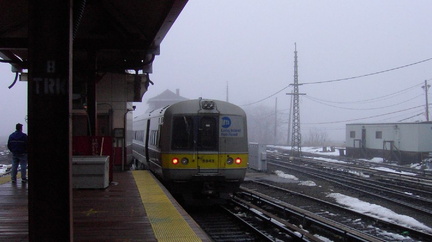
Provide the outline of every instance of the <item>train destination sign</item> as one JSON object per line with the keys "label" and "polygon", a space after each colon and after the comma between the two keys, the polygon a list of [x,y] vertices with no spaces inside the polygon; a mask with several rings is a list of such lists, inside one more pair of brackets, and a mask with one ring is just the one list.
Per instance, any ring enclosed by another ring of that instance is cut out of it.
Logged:
{"label": "train destination sign", "polygon": [[242,117],[236,116],[222,116],[220,119],[220,137],[243,137],[244,135],[244,130]]}

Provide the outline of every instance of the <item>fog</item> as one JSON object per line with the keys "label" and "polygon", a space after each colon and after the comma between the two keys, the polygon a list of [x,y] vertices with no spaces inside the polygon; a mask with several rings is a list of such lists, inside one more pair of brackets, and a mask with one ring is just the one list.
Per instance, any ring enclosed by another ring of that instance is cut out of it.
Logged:
{"label": "fog", "polygon": [[13,82],[15,78],[15,74],[11,72],[11,65],[2,63],[0,65],[0,104],[0,145],[5,142],[6,138],[10,134],[15,131],[15,127],[16,123],[23,123],[23,131],[27,133],[27,125],[26,121],[27,109],[27,82],[18,82],[10,89],[8,88]]}
{"label": "fog", "polygon": [[[267,109],[274,113],[277,98],[278,127],[282,129],[279,133],[286,134],[290,96],[285,94],[293,91],[289,85],[293,81],[295,43],[297,47],[300,92],[307,94],[300,97],[300,110],[302,134],[307,134],[312,129],[325,131],[331,140],[344,141],[345,123],[396,122],[401,121],[408,122],[425,121],[425,92],[422,88],[426,79],[432,81],[432,34],[430,28],[432,2],[415,0],[347,1],[238,0],[234,1],[220,0],[189,1],[161,44],[161,54],[156,57],[150,78],[154,83],[144,96],[143,103],[137,103],[136,116],[147,109],[145,102],[167,89],[180,91],[180,95],[187,98],[211,98],[230,101],[247,109],[256,110]],[[8,87],[14,78],[8,65],[0,64],[1,84],[0,93],[2,103],[0,137],[13,131],[15,122],[24,122],[26,110],[26,83],[19,83],[9,91]]]}

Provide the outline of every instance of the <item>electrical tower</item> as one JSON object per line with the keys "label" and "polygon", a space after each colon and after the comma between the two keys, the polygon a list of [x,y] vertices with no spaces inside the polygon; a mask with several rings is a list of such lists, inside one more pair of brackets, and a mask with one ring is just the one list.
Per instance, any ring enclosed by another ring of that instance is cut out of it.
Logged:
{"label": "electrical tower", "polygon": [[292,123],[291,152],[291,156],[296,157],[301,157],[301,142],[300,119],[300,114],[299,95],[306,95],[303,93],[299,93],[299,86],[302,85],[298,83],[298,67],[297,54],[296,45],[295,43],[295,47],[294,74],[294,80],[293,89],[293,93],[287,93],[287,95],[291,95],[293,96],[292,101],[293,99],[292,106]]}
{"label": "electrical tower", "polygon": [[426,113],[425,111],[426,121],[429,122],[429,111],[428,96],[428,89],[430,88],[430,84],[429,86],[426,79],[425,81],[425,85],[421,87],[425,90],[426,106],[425,104]]}

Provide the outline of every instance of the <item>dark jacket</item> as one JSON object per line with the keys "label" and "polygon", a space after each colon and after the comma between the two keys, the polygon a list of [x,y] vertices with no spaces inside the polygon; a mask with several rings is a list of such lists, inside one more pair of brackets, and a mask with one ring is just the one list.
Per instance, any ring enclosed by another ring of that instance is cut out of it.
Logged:
{"label": "dark jacket", "polygon": [[14,155],[18,154],[22,154],[27,153],[27,135],[21,131],[19,131],[17,130],[9,136],[8,144],[8,148]]}

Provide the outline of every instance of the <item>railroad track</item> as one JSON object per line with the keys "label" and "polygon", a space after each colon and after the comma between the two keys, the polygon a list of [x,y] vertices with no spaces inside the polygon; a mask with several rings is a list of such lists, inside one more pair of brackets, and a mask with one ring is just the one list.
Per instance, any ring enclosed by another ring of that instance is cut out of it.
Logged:
{"label": "railroad track", "polygon": [[[341,229],[342,224],[330,225],[328,223],[324,225],[321,220],[317,220],[311,219],[314,215],[303,215],[288,209],[289,204],[282,208],[280,204],[272,203],[270,199],[264,198],[262,194],[258,195],[252,191],[244,191],[234,196],[227,204],[216,207],[207,208],[203,209],[199,212],[188,209],[188,212],[207,234],[215,241],[322,241],[323,238],[335,241],[382,241],[372,236],[361,234],[353,230],[350,231]],[[306,222],[302,225],[293,223],[287,219]],[[321,235],[316,234],[318,226]],[[275,207],[282,209],[278,212]],[[308,228],[303,229],[303,225]]]}
{"label": "railroad track", "polygon": [[347,176],[347,173],[338,174],[334,172],[329,174],[327,170],[320,169],[309,167],[310,166],[299,165],[289,162],[284,162],[276,160],[272,160],[268,163],[287,170],[305,174],[311,176],[328,181],[335,184],[372,196],[382,199],[413,210],[427,214],[432,215],[432,200],[428,197],[423,197],[409,193],[409,189],[405,187],[403,191],[389,188],[387,185],[380,185],[373,181],[370,181],[352,176]]}
{"label": "railroad track", "polygon": [[279,200],[276,200],[268,196],[243,188],[243,192],[237,193],[233,199],[235,201],[246,210],[260,217],[261,220],[273,221],[273,230],[277,230],[278,234],[285,234],[291,236],[289,240],[298,241],[321,241],[325,240],[334,241],[384,241],[378,238],[361,232],[330,220],[326,220],[307,211],[296,208]]}
{"label": "railroad track", "polygon": [[[404,166],[400,166],[396,164],[392,163],[380,163],[368,162],[364,160],[360,159],[356,159],[344,156],[336,156],[322,155],[315,153],[311,153],[303,152],[303,157],[295,159],[309,162],[324,163],[319,160],[323,158],[327,159],[331,158],[331,159],[347,163],[348,164],[338,163],[334,163],[324,162],[329,166],[342,167],[346,167],[350,169],[358,169],[359,171],[364,170],[377,174],[382,174],[389,175],[395,179],[407,180],[412,183],[422,183],[423,180],[428,184],[432,184],[432,171],[415,169]],[[287,151],[282,150],[274,149],[278,151],[277,153],[268,153],[268,156],[274,158],[274,159],[279,158],[286,160],[290,158],[290,154],[284,153]],[[383,167],[391,169],[400,172],[396,174],[389,174],[389,172],[377,170],[376,167]],[[410,174],[403,174],[408,173]]]}
{"label": "railroad track", "polygon": [[243,223],[238,222],[237,218],[225,209],[219,206],[208,206],[204,207],[187,207],[186,209],[189,214],[212,239],[214,241],[258,241],[259,237],[248,231],[247,226],[242,224]]}
{"label": "railroad track", "polygon": [[[296,161],[304,162],[319,167],[325,167],[329,169],[355,171],[359,173],[367,174],[377,180],[381,179],[385,181],[390,181],[394,184],[397,184],[401,186],[407,186],[432,192],[432,171],[414,169],[392,164],[368,162],[350,159],[348,162],[346,158],[335,157],[331,157],[331,159],[346,162],[344,163],[333,163],[320,160],[323,156],[312,155],[309,157],[296,158]],[[396,171],[394,172],[390,172],[385,170],[381,170],[381,168],[386,168]],[[325,157],[327,159],[330,157]]]}
{"label": "railroad track", "polygon": [[292,239],[278,234],[276,237],[271,235],[271,231],[266,231],[265,228],[273,230],[276,226],[264,226],[265,223],[256,216],[249,214],[237,201],[231,200],[227,204],[221,205],[193,207],[194,208],[188,207],[186,209],[190,216],[194,219],[213,241],[240,241],[238,242],[247,241],[275,241],[277,237],[283,241],[293,241]]}
{"label": "railroad track", "polygon": [[[265,182],[253,181],[249,181],[242,184],[242,188],[245,192],[237,194],[237,196],[243,196],[249,193],[248,197],[252,197],[253,203],[262,203],[261,199],[268,201],[277,205],[271,205],[284,208],[277,208],[279,214],[283,214],[283,218],[299,227],[305,228],[306,230],[317,234],[321,234],[325,237],[335,241],[346,240],[344,241],[379,240],[387,241],[394,240],[395,235],[403,238],[402,234],[409,234],[411,238],[420,241],[432,241],[432,234],[403,226],[363,214],[329,202],[300,193],[285,189]],[[258,190],[266,194],[257,193]],[[297,203],[298,206],[292,205]]]}

